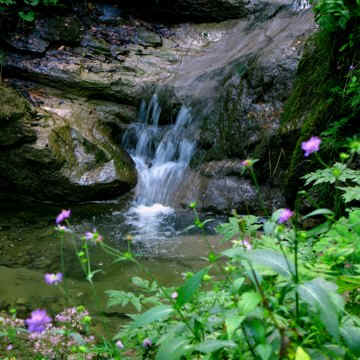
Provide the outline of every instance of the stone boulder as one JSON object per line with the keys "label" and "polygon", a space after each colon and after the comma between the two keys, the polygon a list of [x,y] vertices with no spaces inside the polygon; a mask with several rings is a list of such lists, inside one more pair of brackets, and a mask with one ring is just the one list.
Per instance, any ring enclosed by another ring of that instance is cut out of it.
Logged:
{"label": "stone boulder", "polygon": [[19,193],[34,199],[59,202],[66,201],[77,201],[100,200],[115,197],[129,191],[136,183],[136,172],[131,158],[122,150],[113,144],[106,127],[98,123],[90,121],[79,126],[53,112],[37,109],[32,110],[25,100],[12,89],[0,84],[0,184],[9,191]]}
{"label": "stone boulder", "polygon": [[[190,171],[180,191],[176,196],[176,200],[177,204],[183,207],[187,207],[194,200],[197,204],[197,208],[201,211],[208,211],[221,214],[225,213],[230,214],[233,209],[242,214],[255,213],[264,215],[264,210],[261,204],[262,201],[269,213],[275,210],[285,206],[285,200],[281,193],[280,189],[275,188],[268,185],[261,185],[259,194],[251,179],[246,176],[247,175],[239,160],[224,160],[222,161],[213,161],[202,165],[198,171]],[[262,199],[260,202],[259,195]]]}

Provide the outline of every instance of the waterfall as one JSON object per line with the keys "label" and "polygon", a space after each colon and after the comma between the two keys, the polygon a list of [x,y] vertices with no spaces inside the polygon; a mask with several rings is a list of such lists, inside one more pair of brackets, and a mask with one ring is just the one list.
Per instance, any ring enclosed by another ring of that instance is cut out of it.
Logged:
{"label": "waterfall", "polygon": [[122,139],[122,145],[128,152],[134,161],[138,172],[138,182],[135,192],[135,198],[127,214],[127,222],[133,226],[135,235],[141,237],[145,235],[148,237],[166,235],[173,232],[171,221],[176,213],[173,207],[173,196],[181,184],[186,168],[188,167],[196,146],[194,132],[194,125],[189,108],[182,106],[173,124],[160,126],[159,122],[161,111],[157,95],[154,95],[148,105],[142,101],[137,121],[129,126]]}

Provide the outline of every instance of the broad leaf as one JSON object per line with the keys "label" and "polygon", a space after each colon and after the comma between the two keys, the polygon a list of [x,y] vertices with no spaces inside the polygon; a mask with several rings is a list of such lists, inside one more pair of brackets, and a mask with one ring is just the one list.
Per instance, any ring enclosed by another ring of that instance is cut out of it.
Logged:
{"label": "broad leaf", "polygon": [[228,249],[222,252],[222,255],[224,255],[231,258],[238,257],[243,257],[245,253],[245,249],[244,251],[243,247],[234,247],[230,249]]}
{"label": "broad leaf", "polygon": [[311,360],[310,356],[301,348],[303,347],[298,347],[296,353],[295,360]]}
{"label": "broad leaf", "polygon": [[209,340],[195,346],[194,350],[201,351],[199,352],[206,353],[210,353],[218,350],[225,347],[236,347],[236,343],[232,341],[214,340]]}
{"label": "broad leaf", "polygon": [[250,291],[243,294],[238,304],[240,311],[242,315],[246,315],[250,313],[255,310],[257,306],[261,301],[261,297],[258,293],[254,291]]}
{"label": "broad leaf", "polygon": [[262,344],[266,343],[266,330],[264,326],[264,322],[261,320],[257,318],[247,318],[245,322],[244,321],[245,329],[246,333],[247,332],[248,336],[252,337],[257,344]]}
{"label": "broad leaf", "polygon": [[360,328],[350,325],[346,324],[341,327],[340,331],[343,338],[345,342],[350,349],[356,356],[360,356]]}
{"label": "broad leaf", "polygon": [[271,345],[269,344],[261,344],[256,347],[256,351],[259,355],[261,359],[262,360],[269,360],[271,357],[273,350]]}
{"label": "broad leaf", "polygon": [[283,254],[276,252],[272,250],[253,250],[255,251],[250,251],[246,253],[245,257],[250,261],[256,264],[271,268],[272,270],[285,277],[291,277],[295,272],[295,268],[293,264],[290,260],[285,258]]}
{"label": "broad leaf", "polygon": [[174,312],[174,309],[170,306],[164,305],[160,305],[150,309],[144,313],[136,317],[135,321],[131,324],[131,328],[134,328],[144,326],[149,324],[155,321],[160,321],[166,319],[170,314]]}
{"label": "broad leaf", "polygon": [[193,296],[201,284],[203,276],[209,271],[209,267],[203,269],[198,272],[185,282],[185,283],[178,291],[178,297],[176,303],[179,307],[190,301]]}
{"label": "broad leaf", "polygon": [[299,286],[297,290],[299,294],[303,300],[314,308],[320,314],[320,318],[324,325],[331,335],[338,339],[339,337],[339,326],[337,306],[333,301],[331,297],[328,292],[329,290],[329,283],[333,287],[334,285],[320,278],[318,278],[311,281],[305,283]]}
{"label": "broad leaf", "polygon": [[173,337],[163,342],[158,351],[155,359],[158,360],[169,360],[169,356],[171,353],[171,360],[176,360],[180,359],[183,355],[190,351],[192,347],[190,346],[186,346],[189,344],[189,340],[179,337]]}
{"label": "broad leaf", "polygon": [[227,334],[229,339],[231,339],[234,333],[241,325],[245,318],[245,316],[240,316],[233,313],[229,313],[225,318],[225,322]]}

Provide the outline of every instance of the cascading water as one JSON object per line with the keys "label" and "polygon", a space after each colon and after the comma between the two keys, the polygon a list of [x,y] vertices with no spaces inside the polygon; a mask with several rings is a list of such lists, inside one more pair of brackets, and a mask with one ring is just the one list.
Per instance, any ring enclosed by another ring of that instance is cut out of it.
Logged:
{"label": "cascading water", "polygon": [[139,240],[164,237],[174,234],[174,224],[175,211],[173,207],[173,196],[181,183],[186,169],[189,164],[195,148],[194,125],[189,109],[184,106],[180,109],[174,124],[159,127],[159,122],[161,110],[157,95],[153,95],[148,107],[143,101],[139,112],[138,121],[129,126],[123,137],[122,144],[134,160],[138,173],[138,184],[136,188],[136,196],[126,215],[127,221],[132,227],[131,233]]}

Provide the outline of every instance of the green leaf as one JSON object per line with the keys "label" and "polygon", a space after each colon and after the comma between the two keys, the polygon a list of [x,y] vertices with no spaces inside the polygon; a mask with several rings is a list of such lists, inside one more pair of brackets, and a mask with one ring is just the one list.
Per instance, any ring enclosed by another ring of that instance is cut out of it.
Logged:
{"label": "green leaf", "polygon": [[303,347],[298,347],[296,353],[295,360],[311,360],[310,356],[301,348]]}
{"label": "green leaf", "polygon": [[209,267],[203,269],[198,272],[185,282],[185,283],[178,291],[178,297],[176,303],[179,307],[190,301],[193,296],[201,284],[203,276],[209,271]]}
{"label": "green leaf", "polygon": [[148,280],[140,278],[141,277],[133,277],[131,280],[133,284],[141,288],[145,289],[149,289],[150,283]]}
{"label": "green leaf", "polygon": [[33,6],[37,6],[39,4],[40,0],[24,0],[25,3],[30,5]]}
{"label": "green leaf", "polygon": [[218,350],[225,347],[236,347],[236,343],[232,341],[216,340],[209,340],[195,346],[194,350],[201,351],[199,352],[206,353],[210,353]]}
{"label": "green leaf", "polygon": [[[314,308],[320,314],[320,318],[329,333],[337,339],[339,338],[339,326],[337,306],[333,301],[331,297],[328,292],[336,290],[336,285],[328,282],[320,278],[316,278],[299,286],[297,290],[299,294],[303,300]],[[332,290],[328,287],[331,285]]]}
{"label": "green leaf", "polygon": [[245,278],[243,277],[235,279],[232,283],[232,286],[233,290],[237,292],[237,290],[238,292],[243,284],[244,284]]}
{"label": "green leaf", "polygon": [[235,217],[230,217],[228,223],[221,224],[217,226],[216,231],[218,233],[223,235],[224,236],[223,241],[228,241],[232,239],[237,235],[240,233],[239,220]]}
{"label": "green leaf", "polygon": [[261,344],[256,347],[256,351],[259,355],[262,360],[268,360],[271,358],[272,352],[273,350],[271,345],[269,344]]}
{"label": "green leaf", "polygon": [[34,21],[35,17],[35,13],[32,11],[30,11],[26,13],[22,11],[18,12],[19,17],[25,21],[30,22]]}
{"label": "green leaf", "polygon": [[140,300],[143,296],[143,295],[136,296],[136,295],[130,292],[127,292],[115,290],[107,290],[105,292],[109,298],[107,306],[109,307],[118,305],[122,306],[126,306],[129,303],[133,304],[137,311],[141,311],[142,306]]}
{"label": "green leaf", "polygon": [[341,195],[344,199],[345,203],[348,203],[355,200],[360,201],[360,186],[356,186],[352,187],[337,187],[345,192]]}
{"label": "green leaf", "polygon": [[232,312],[231,311],[225,318],[225,322],[227,334],[229,339],[233,336],[234,332],[238,329],[245,318],[245,316],[241,316],[237,315]]}
{"label": "green leaf", "polygon": [[290,260],[285,258],[283,254],[276,252],[272,250],[256,250],[247,252],[244,256],[251,262],[267,267],[270,267],[272,270],[285,277],[291,277],[295,272],[295,268],[293,264]]}
{"label": "green leaf", "polygon": [[332,223],[330,222],[332,221],[327,221],[307,231],[306,233],[308,237],[315,237],[323,233],[326,233],[330,228]]}
{"label": "green leaf", "polygon": [[144,313],[136,317],[135,321],[131,324],[130,328],[135,328],[147,325],[155,321],[161,321],[165,319],[174,312],[174,309],[170,306],[164,305],[160,305],[150,309]]}
{"label": "green leaf", "polygon": [[189,351],[193,348],[190,346],[188,346],[189,342],[187,339],[179,337],[173,337],[169,339],[168,339],[162,343],[158,351],[155,359],[158,360],[169,360],[169,354],[171,354],[171,360],[178,360]]}
{"label": "green leaf", "polygon": [[328,209],[324,208],[320,209],[315,210],[303,217],[303,219],[306,219],[314,216],[321,215],[334,215],[334,212]]}
{"label": "green leaf", "polygon": [[221,254],[231,258],[237,257],[241,257],[245,255],[245,252],[243,248],[241,247],[235,247],[226,250],[221,253]]}
{"label": "green leaf", "polygon": [[251,336],[257,344],[262,344],[266,343],[266,332],[263,321],[257,318],[247,318],[245,322],[244,323],[247,334]]}
{"label": "green leaf", "polygon": [[345,342],[350,349],[356,356],[360,356],[360,328],[350,325],[346,324],[341,327],[340,331],[343,338]]}
{"label": "green leaf", "polygon": [[305,179],[305,185],[311,184],[316,185],[326,183],[334,184],[339,181],[344,182],[351,181],[355,183],[360,185],[360,170],[355,170],[349,169],[345,164],[339,163],[335,163],[332,168],[321,169],[303,176],[303,179]]}
{"label": "green leaf", "polygon": [[240,311],[242,315],[246,315],[250,313],[255,310],[257,306],[261,301],[261,297],[258,293],[254,291],[250,291],[243,294],[238,304]]}

